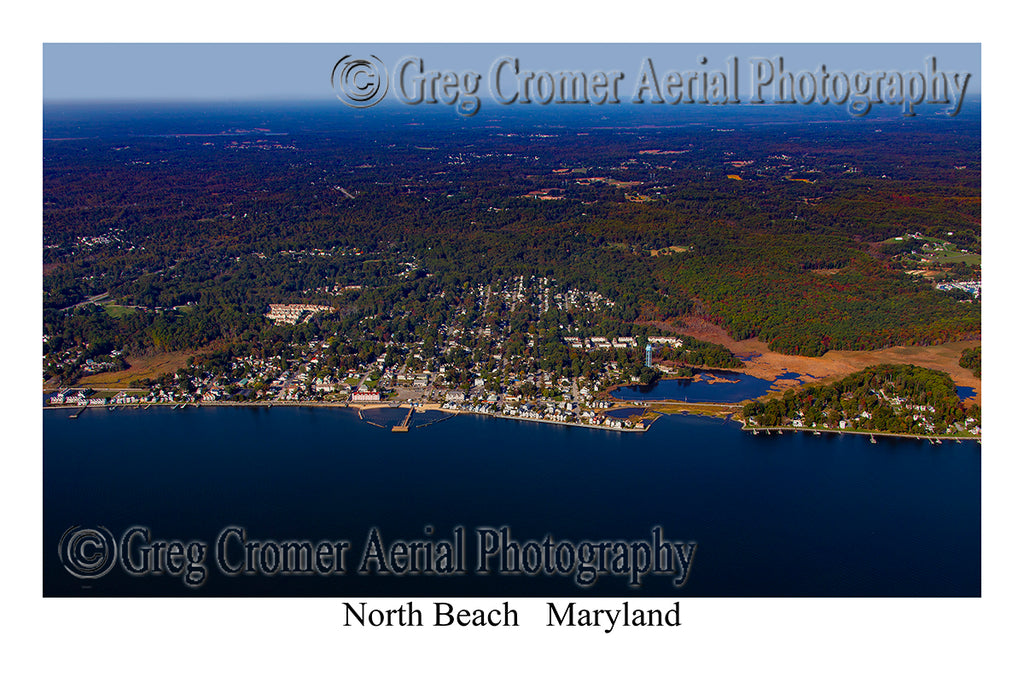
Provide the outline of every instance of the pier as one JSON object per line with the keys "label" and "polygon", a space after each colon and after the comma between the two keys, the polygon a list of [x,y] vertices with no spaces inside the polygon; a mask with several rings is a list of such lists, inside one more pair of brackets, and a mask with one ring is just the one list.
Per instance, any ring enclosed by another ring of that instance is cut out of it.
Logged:
{"label": "pier", "polygon": [[411,420],[414,410],[415,409],[411,407],[408,412],[401,425],[393,426],[391,432],[409,432],[409,424]]}

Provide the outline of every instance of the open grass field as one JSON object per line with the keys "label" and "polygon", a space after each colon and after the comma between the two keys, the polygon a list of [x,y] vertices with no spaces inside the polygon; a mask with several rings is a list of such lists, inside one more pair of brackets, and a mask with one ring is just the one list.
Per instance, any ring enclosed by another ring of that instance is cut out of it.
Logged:
{"label": "open grass field", "polygon": [[[916,241],[922,244],[918,248],[919,253],[925,258],[929,264],[940,266],[946,266],[958,263],[963,263],[969,266],[981,266],[981,254],[971,252],[963,253],[953,245],[941,239],[929,237],[921,237]],[[908,256],[903,259],[906,264],[914,264],[919,263],[918,259]],[[879,244],[898,244],[897,238],[890,238]]]}
{"label": "open grass field", "polygon": [[127,389],[132,381],[138,379],[151,379],[168,372],[173,372],[185,366],[188,358],[196,353],[195,351],[178,351],[176,352],[160,353],[147,356],[127,358],[130,368],[124,370],[100,373],[84,377],[77,382],[75,386],[88,387],[102,387],[116,389]]}
{"label": "open grass field", "polygon": [[939,252],[931,256],[931,262],[940,265],[950,265],[956,263],[963,263],[969,266],[981,266],[981,258],[979,254],[969,253],[966,254],[954,251],[946,251],[944,252]]}
{"label": "open grass field", "polygon": [[131,307],[122,306],[114,304],[109,304],[104,307],[105,312],[110,316],[114,318],[121,318],[133,314],[136,310]]}

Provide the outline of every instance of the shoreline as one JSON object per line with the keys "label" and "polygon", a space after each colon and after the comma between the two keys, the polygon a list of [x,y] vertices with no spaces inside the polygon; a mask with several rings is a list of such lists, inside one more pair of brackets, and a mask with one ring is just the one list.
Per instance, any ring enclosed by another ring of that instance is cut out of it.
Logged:
{"label": "shoreline", "polygon": [[[710,378],[702,376],[713,373],[727,373],[740,374],[759,379],[756,375],[746,371],[744,367],[736,368],[721,368],[702,366],[688,366],[694,370],[694,374],[688,377],[675,375],[666,375],[656,379],[653,383],[664,381],[687,381],[709,385],[722,384],[735,384],[742,380],[732,380],[716,377],[712,374]],[[636,382],[624,382],[612,385],[607,388],[596,393],[595,397],[605,400],[622,401],[627,399],[616,398],[611,395],[614,391],[623,388],[637,388],[652,385],[643,385]],[[656,399],[660,400],[673,400],[671,399]]]}
{"label": "shoreline", "polygon": [[628,433],[645,433],[662,414],[656,414],[646,420],[650,422],[641,428],[626,428],[576,422],[560,421],[476,411],[444,408],[439,404],[428,404],[413,406],[376,403],[357,403],[353,404],[310,401],[269,401],[227,402],[163,402],[83,406],[75,404],[63,405],[43,405],[44,410],[76,410],[74,417],[89,409],[107,410],[120,409],[130,410],[135,409],[145,410],[155,406],[177,409],[208,407],[291,407],[346,408],[355,410],[388,408],[423,412],[430,410],[447,413],[451,415],[475,415],[560,426],[569,426]]}
{"label": "shoreline", "polygon": [[771,435],[772,431],[781,432],[785,431],[792,432],[809,432],[815,435],[830,434],[851,435],[871,437],[881,436],[885,437],[908,438],[921,440],[936,441],[950,440],[955,441],[981,441],[981,435],[923,435],[860,430],[848,430],[825,428],[816,428],[785,426],[757,427],[742,425],[740,430],[758,435],[763,431]]}
{"label": "shoreline", "polygon": [[[346,408],[358,411],[365,408],[392,408],[422,412],[433,410],[454,415],[473,415],[537,423],[556,426],[579,427],[623,433],[646,433],[661,416],[675,414],[702,414],[684,410],[679,413],[667,413],[655,412],[653,416],[646,418],[644,428],[627,428],[509,415],[444,408],[439,404],[426,404],[418,406],[409,406],[373,403],[346,404],[311,401],[250,401],[246,402],[217,402],[213,403],[173,402],[122,404],[96,406],[64,405],[44,405],[43,410],[77,410],[76,416],[87,409],[147,409],[154,406],[176,409],[208,407],[295,407]],[[870,431],[785,426],[755,427],[741,424],[741,430],[758,436],[760,432],[805,432],[823,434],[857,435],[868,437],[889,437],[936,441],[950,440],[957,441],[981,441],[981,436],[971,435],[925,435]],[[720,409],[727,406],[740,407],[736,404],[679,402],[675,401],[657,401],[689,408]]]}

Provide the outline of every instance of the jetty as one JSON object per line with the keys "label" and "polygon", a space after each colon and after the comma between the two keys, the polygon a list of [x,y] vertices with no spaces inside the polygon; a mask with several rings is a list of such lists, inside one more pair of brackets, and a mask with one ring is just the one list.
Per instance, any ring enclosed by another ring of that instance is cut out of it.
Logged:
{"label": "jetty", "polygon": [[411,407],[408,412],[401,425],[393,426],[391,432],[408,432],[411,419],[415,409]]}
{"label": "jetty", "polygon": [[419,428],[425,427],[442,422],[457,416],[459,414],[455,412],[448,412],[442,417],[431,421],[426,423],[415,425]]}

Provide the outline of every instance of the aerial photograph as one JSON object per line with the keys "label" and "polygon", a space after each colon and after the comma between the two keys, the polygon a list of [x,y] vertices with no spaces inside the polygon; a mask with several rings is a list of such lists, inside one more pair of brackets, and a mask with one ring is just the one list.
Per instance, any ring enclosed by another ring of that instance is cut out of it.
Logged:
{"label": "aerial photograph", "polygon": [[47,597],[605,598],[980,597],[982,593],[981,172],[981,44],[211,44],[43,44],[42,163],[42,594]]}

